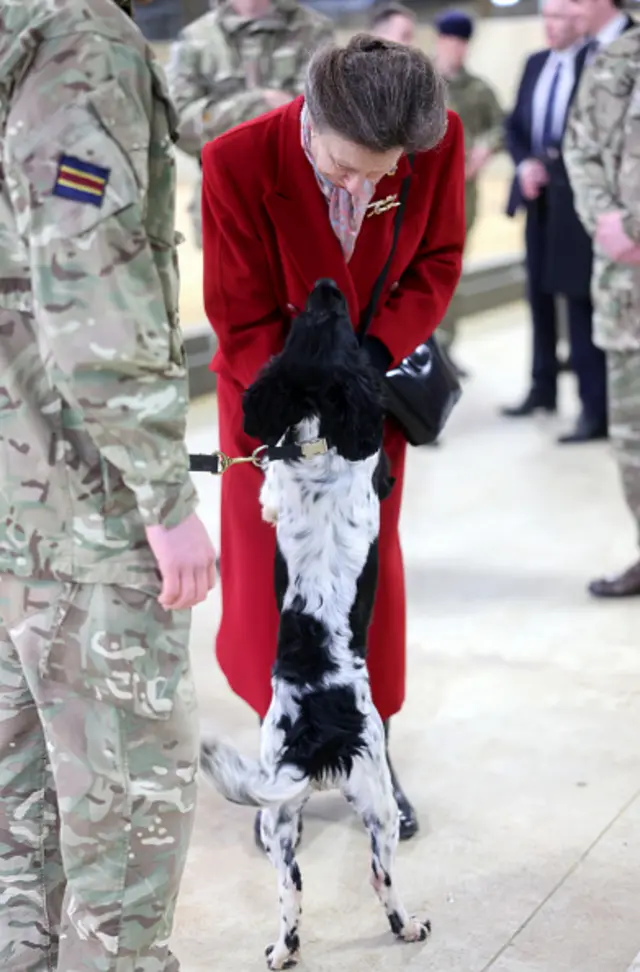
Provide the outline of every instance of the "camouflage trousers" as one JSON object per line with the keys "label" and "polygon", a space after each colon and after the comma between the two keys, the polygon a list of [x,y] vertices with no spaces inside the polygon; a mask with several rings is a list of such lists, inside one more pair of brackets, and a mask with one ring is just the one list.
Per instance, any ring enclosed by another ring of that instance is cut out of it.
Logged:
{"label": "camouflage trousers", "polygon": [[638,537],[640,542],[640,351],[606,351],[608,378],[609,419],[609,434],[619,466],[626,501],[638,527]]}
{"label": "camouflage trousers", "polygon": [[189,612],[166,613],[149,592],[112,586],[30,582],[0,574],[0,969],[12,972],[175,972],[180,968],[167,947],[193,823],[198,746],[195,695],[188,657]]}

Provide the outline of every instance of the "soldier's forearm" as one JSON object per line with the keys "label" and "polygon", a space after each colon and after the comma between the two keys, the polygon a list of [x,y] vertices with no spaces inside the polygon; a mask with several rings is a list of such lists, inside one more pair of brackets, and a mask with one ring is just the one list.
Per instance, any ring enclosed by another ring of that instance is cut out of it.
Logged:
{"label": "soldier's forearm", "polygon": [[204,143],[212,137],[205,134],[205,117],[211,103],[211,98],[209,94],[205,97],[200,97],[181,108],[179,112],[178,145],[186,153],[195,157],[199,157]]}
{"label": "soldier's forearm", "polygon": [[203,144],[243,122],[248,121],[265,113],[270,110],[270,106],[260,89],[251,89],[210,104],[203,116]]}
{"label": "soldier's forearm", "polygon": [[134,493],[138,510],[145,526],[160,525],[170,528],[183,521],[197,507],[197,496],[189,475],[189,460],[185,442],[185,428],[187,389],[186,380],[154,371],[132,373],[132,369],[123,363],[113,369],[96,369],[93,363],[78,363],[72,375],[65,374],[56,366],[48,368],[51,378],[73,411],[77,411],[100,456],[118,471],[125,485]]}
{"label": "soldier's forearm", "polygon": [[[195,507],[195,493],[190,480],[185,435],[188,394],[187,377],[179,330],[167,318],[166,299],[148,243],[136,233],[125,240],[126,227],[111,219],[92,236],[33,249],[32,272],[36,319],[45,345],[51,352],[45,363],[51,380],[72,409],[80,413],[87,431],[102,457],[118,469],[126,485],[133,491],[145,525],[160,523],[169,527],[183,520]],[[57,266],[58,274],[51,274],[50,266]],[[99,272],[100,267],[108,267],[110,272]]]}

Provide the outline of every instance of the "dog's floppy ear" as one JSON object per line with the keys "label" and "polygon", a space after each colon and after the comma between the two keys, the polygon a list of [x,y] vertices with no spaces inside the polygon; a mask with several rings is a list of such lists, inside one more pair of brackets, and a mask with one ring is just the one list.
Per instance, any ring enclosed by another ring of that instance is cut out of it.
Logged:
{"label": "dog's floppy ear", "polygon": [[391,475],[391,466],[387,454],[381,448],[378,463],[373,474],[373,485],[381,502],[390,495],[396,480]]}
{"label": "dog's floppy ear", "polygon": [[275,445],[290,427],[299,423],[306,415],[308,411],[304,388],[293,385],[290,380],[284,381],[279,359],[274,359],[262,371],[243,396],[244,430],[246,434],[268,445]]}
{"label": "dog's floppy ear", "polygon": [[381,379],[374,370],[364,362],[354,362],[355,367],[342,366],[337,371],[329,388],[326,402],[322,402],[320,435],[327,438],[330,445],[335,447],[340,455],[351,461],[362,460],[376,452],[380,447],[382,438],[383,418]]}

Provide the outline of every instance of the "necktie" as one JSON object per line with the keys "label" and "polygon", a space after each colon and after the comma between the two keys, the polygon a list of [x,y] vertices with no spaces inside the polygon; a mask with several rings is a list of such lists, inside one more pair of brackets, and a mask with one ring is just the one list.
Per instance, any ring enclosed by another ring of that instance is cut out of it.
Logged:
{"label": "necktie", "polygon": [[555,112],[558,89],[562,67],[561,61],[556,67],[552,81],[544,118],[542,134],[542,149],[545,150],[555,145],[557,141],[555,130]]}

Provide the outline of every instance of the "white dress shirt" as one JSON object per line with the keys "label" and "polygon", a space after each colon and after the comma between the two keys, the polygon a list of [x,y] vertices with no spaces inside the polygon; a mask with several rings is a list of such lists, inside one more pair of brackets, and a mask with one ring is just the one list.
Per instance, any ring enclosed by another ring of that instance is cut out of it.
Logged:
{"label": "white dress shirt", "polygon": [[554,136],[560,141],[564,130],[568,107],[575,81],[575,57],[583,45],[582,41],[562,51],[551,51],[536,83],[533,96],[532,127],[532,143],[534,154],[539,155],[541,151],[544,123],[556,68],[560,65],[560,73],[556,95],[552,128]]}
{"label": "white dress shirt", "polygon": [[611,43],[619,37],[625,30],[627,23],[627,16],[623,13],[619,13],[611,20],[596,34],[594,39],[598,42],[599,49]]}

